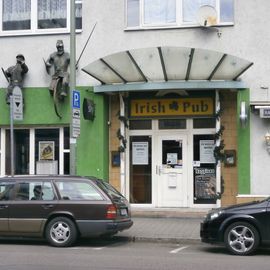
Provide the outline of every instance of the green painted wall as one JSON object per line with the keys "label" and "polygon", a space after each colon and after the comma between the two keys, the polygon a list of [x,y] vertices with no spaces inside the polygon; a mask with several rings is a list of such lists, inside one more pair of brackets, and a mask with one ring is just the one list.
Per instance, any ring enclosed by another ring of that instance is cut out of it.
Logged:
{"label": "green painted wall", "polygon": [[[24,120],[22,121],[15,122],[14,125],[43,125],[47,126],[52,125],[69,125],[69,117],[70,119],[69,110],[69,98],[67,98],[64,103],[59,105],[59,111],[62,118],[57,117],[54,110],[53,99],[50,94],[47,88],[27,88],[23,90],[24,102]],[[9,107],[5,101],[5,91],[0,91],[0,125],[9,125]]]}
{"label": "green painted wall", "polygon": [[108,103],[106,98],[102,95],[98,95],[93,93],[92,89],[87,89],[78,87],[79,90],[81,90],[81,107],[82,105],[83,97],[92,99],[94,101],[96,110],[95,117],[94,121],[84,120],[81,117],[81,135],[77,141],[77,174],[79,175],[96,176],[106,180],[110,179],[109,178],[109,149],[108,145],[109,141],[108,134]]}
{"label": "green painted wall", "polygon": [[[247,127],[243,128],[240,126],[240,122],[238,119],[238,153],[237,157],[238,163],[238,194],[250,194],[250,121],[248,121]],[[237,116],[239,116],[240,112],[241,101],[246,101],[247,107],[248,108],[249,108],[250,95],[249,94],[249,89],[243,89],[245,90],[238,91],[237,102]],[[248,109],[248,118],[249,120],[250,118],[249,111]]]}
{"label": "green painted wall", "polygon": [[[96,176],[104,179],[108,179],[108,128],[107,124],[108,120],[108,105],[106,97],[99,95],[93,93],[93,89],[88,87],[79,87],[76,89],[80,90],[81,96],[81,108],[85,97],[93,100],[96,105],[96,116],[94,121],[84,120],[81,112],[81,134],[77,141],[76,154],[77,174],[79,175]],[[70,104],[69,97],[61,104],[59,106],[59,112],[63,119],[60,119],[55,113],[52,97],[51,97],[47,88],[25,88],[23,91],[25,103],[24,110],[24,120],[15,122],[14,127],[20,127],[24,126],[28,127],[55,126],[69,126],[70,122]],[[4,89],[0,89],[0,126],[9,126],[9,107],[5,102],[5,93]]]}

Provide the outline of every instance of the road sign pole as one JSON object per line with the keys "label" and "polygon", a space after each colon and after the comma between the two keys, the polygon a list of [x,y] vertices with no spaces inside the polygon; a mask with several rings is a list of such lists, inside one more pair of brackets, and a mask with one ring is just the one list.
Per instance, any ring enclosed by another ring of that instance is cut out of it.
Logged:
{"label": "road sign pole", "polygon": [[70,92],[70,125],[70,174],[72,175],[76,175],[76,139],[73,135],[73,124],[72,119],[73,109],[72,104],[73,106],[73,90],[75,89],[76,85],[76,43],[75,22],[75,0],[70,0]]}
{"label": "road sign pole", "polygon": [[14,176],[14,128],[13,117],[14,113],[13,102],[13,94],[11,94],[10,97],[10,160],[11,172],[11,176]]}

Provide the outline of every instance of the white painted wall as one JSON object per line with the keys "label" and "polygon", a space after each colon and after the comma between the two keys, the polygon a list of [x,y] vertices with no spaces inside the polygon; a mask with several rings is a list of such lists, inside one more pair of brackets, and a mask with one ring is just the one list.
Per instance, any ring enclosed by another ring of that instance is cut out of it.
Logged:
{"label": "white painted wall", "polygon": [[[83,32],[77,35],[77,58],[81,51],[95,22],[97,22],[97,26],[78,67],[81,68],[100,57],[120,51],[137,48],[159,46],[175,46],[200,48],[219,51],[252,61],[254,65],[241,77],[251,89],[251,101],[270,101],[270,89],[262,89],[261,87],[270,87],[270,66],[269,47],[270,41],[269,20],[270,0],[235,0],[235,22],[234,26],[220,28],[222,34],[220,39],[215,32],[208,32],[199,28],[163,30],[129,31],[125,31],[125,0],[84,0],[83,5]],[[69,51],[69,35],[56,35],[21,36],[7,37],[0,37],[0,49],[1,53],[0,64],[4,69],[14,64],[16,54],[21,53],[25,55],[29,70],[25,82],[26,87],[41,87],[48,86],[50,79],[45,70],[42,58],[47,58],[55,49],[56,40],[63,39],[66,51]],[[263,187],[268,180],[266,176],[270,174],[270,166],[267,166],[270,161],[270,157],[262,144],[264,133],[270,122],[264,121],[258,117],[252,116],[251,144],[252,172],[252,192],[260,194],[266,191]],[[77,73],[77,85],[87,86],[99,83],[79,69]],[[7,84],[4,77],[0,75],[0,88],[6,87]]]}

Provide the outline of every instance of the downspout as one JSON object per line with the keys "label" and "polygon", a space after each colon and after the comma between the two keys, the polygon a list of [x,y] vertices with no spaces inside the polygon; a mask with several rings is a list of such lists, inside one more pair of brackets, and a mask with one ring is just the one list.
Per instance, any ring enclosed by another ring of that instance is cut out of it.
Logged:
{"label": "downspout", "polygon": [[[125,195],[125,196],[128,195],[124,193],[126,193],[126,180],[125,182],[126,176],[126,161],[125,163],[126,158],[126,154],[125,152],[121,152],[120,155],[120,183],[121,193]],[[120,116],[125,116],[125,106],[124,102],[123,97],[120,93],[119,95],[120,105]],[[123,122],[121,120],[120,123],[120,131],[123,136],[126,137],[125,126]]]}
{"label": "downspout", "polygon": [[[218,162],[216,166],[216,194],[219,194],[221,191],[221,162],[219,159]],[[217,114],[220,110],[220,99],[219,90],[216,90],[216,101],[215,99],[216,107],[216,112]],[[218,132],[219,131],[221,126],[221,122],[220,118],[217,118],[216,123],[216,132]],[[219,137],[216,141],[216,146],[220,146],[221,139]],[[220,207],[221,205],[221,199],[217,199],[217,207]]]}

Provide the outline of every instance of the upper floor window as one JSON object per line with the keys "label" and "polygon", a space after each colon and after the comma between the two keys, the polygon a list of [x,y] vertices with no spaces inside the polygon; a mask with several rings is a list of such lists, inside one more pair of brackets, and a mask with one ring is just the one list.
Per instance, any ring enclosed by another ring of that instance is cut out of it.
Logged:
{"label": "upper floor window", "polygon": [[[1,3],[0,8],[0,14],[1,24],[0,33],[4,35],[46,33],[52,32],[53,33],[69,32],[70,19],[69,21],[70,7],[70,1],[66,0],[0,0]],[[76,29],[82,29],[82,0],[75,0],[76,14]]]}
{"label": "upper floor window", "polygon": [[194,26],[198,25],[197,13],[201,6],[208,5],[212,7],[216,10],[217,18],[217,25],[229,25],[233,24],[233,0],[127,0],[127,27],[132,29],[133,28],[169,27],[181,27]]}

